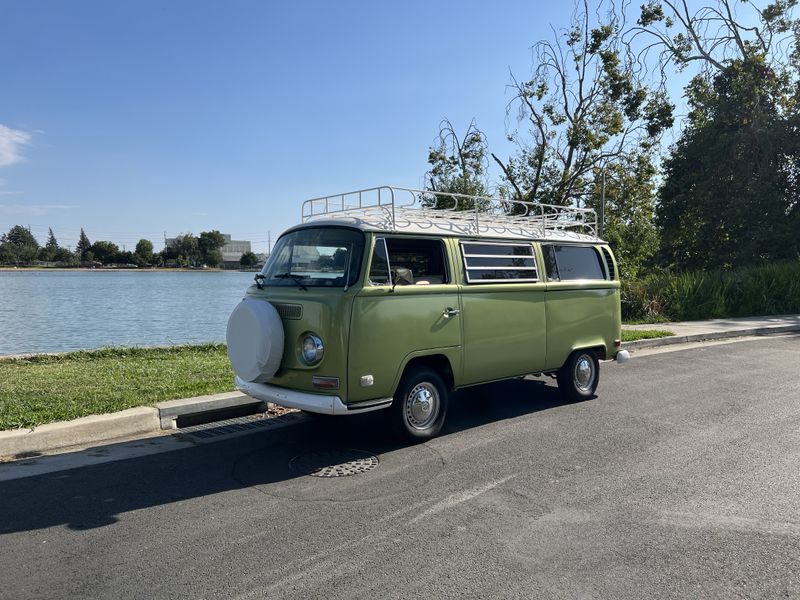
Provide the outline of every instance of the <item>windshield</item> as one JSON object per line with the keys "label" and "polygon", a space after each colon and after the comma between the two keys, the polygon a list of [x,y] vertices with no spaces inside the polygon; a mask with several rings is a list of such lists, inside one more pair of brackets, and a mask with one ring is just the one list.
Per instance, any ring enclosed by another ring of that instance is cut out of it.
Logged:
{"label": "windshield", "polygon": [[352,285],[358,280],[360,266],[364,243],[364,237],[361,232],[345,228],[310,228],[292,232],[281,237],[276,244],[261,273],[261,281],[264,286],[293,286],[297,287],[318,286],[342,287]]}

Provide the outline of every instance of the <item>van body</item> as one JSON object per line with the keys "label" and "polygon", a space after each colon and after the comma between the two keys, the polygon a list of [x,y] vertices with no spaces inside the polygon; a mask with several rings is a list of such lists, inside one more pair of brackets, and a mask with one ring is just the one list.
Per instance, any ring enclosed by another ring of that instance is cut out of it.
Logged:
{"label": "van body", "polygon": [[[377,188],[356,192],[360,206],[348,208],[343,194],[341,210],[330,210],[331,196],[307,202],[325,201],[326,210],[282,234],[258,278],[229,319],[228,346],[239,389],[256,398],[311,412],[340,415],[385,409],[396,432],[413,441],[436,436],[444,421],[449,393],[459,388],[535,373],[554,374],[563,393],[572,400],[592,397],[599,381],[599,360],[629,358],[621,349],[620,284],[613,252],[592,230],[592,210],[526,205],[529,215],[483,215],[478,209],[457,210],[459,201],[484,210],[491,199],[446,195],[456,205],[448,210],[399,206],[397,195],[410,193],[417,205],[427,192],[397,188]],[[378,190],[378,203],[365,206],[364,195]],[[391,204],[381,204],[381,195],[391,195]]]}

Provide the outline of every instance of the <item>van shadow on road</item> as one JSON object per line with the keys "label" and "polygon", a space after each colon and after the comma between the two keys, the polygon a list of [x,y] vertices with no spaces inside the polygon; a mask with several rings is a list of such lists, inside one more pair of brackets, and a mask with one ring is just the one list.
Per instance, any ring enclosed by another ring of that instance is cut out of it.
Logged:
{"label": "van shadow on road", "polygon": [[[425,477],[432,477],[446,468],[443,459],[427,444],[405,446],[390,441],[382,411],[348,418],[313,419],[295,426],[191,446],[183,449],[8,481],[0,483],[0,535],[65,525],[72,530],[84,530],[113,525],[123,513],[236,490],[255,489],[274,499],[290,499],[294,501],[361,501],[397,493],[426,483]],[[491,423],[532,414],[565,404],[554,385],[546,385],[544,379],[520,379],[481,386],[462,391],[453,396],[443,436],[474,430]],[[377,457],[381,465],[364,475],[325,480],[293,470],[288,464],[297,456],[329,449],[359,449]],[[113,454],[114,446],[105,448]]]}

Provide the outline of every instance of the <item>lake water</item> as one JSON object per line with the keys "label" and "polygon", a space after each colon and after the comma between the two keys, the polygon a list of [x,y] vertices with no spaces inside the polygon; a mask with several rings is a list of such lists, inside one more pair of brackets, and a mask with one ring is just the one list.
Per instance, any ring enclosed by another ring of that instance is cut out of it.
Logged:
{"label": "lake water", "polygon": [[0,271],[0,355],[33,352],[55,352],[115,345],[161,345],[224,341],[226,324],[229,315],[253,280],[253,273],[230,272],[102,271]]}

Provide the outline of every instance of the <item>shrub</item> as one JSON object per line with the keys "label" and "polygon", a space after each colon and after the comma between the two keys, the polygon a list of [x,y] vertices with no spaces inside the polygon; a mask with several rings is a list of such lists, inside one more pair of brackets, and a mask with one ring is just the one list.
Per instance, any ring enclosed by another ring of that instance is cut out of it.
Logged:
{"label": "shrub", "polygon": [[653,274],[643,279],[623,282],[621,296],[623,321],[675,321],[795,313],[800,312],[800,261],[790,261],[770,265],[747,267],[736,270],[699,271],[674,274],[666,273]]}

